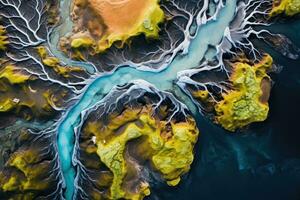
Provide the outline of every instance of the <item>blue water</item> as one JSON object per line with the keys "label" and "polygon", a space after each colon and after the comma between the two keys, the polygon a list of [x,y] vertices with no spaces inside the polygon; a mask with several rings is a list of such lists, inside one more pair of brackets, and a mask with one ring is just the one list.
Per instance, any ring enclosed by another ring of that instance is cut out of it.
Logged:
{"label": "blue water", "polygon": [[[71,200],[74,192],[74,186],[75,170],[72,164],[72,158],[74,150],[74,129],[80,122],[80,116],[83,111],[90,108],[98,102],[116,85],[121,85],[129,82],[133,80],[142,79],[156,86],[158,89],[172,91],[177,94],[183,95],[174,84],[178,72],[192,68],[197,67],[204,56],[209,46],[210,45],[214,46],[219,44],[223,36],[225,29],[233,18],[235,13],[236,4],[236,0],[228,0],[225,7],[221,11],[217,19],[201,26],[194,40],[192,41],[187,55],[184,56],[178,55],[168,67],[160,71],[155,72],[138,70],[130,66],[124,66],[111,73],[101,75],[94,80],[80,97],[77,103],[65,115],[58,129],[58,147],[60,162],[66,188],[65,197],[67,200]],[[56,48],[57,43],[49,45],[53,54],[63,60],[67,64],[72,64],[73,62],[63,57]],[[187,104],[190,109],[196,114],[197,111],[192,103],[188,102]],[[57,38],[58,33],[62,27],[58,27],[58,30],[54,30],[52,38]],[[180,97],[183,99],[188,99],[185,97]],[[54,39],[53,42],[58,41]]]}

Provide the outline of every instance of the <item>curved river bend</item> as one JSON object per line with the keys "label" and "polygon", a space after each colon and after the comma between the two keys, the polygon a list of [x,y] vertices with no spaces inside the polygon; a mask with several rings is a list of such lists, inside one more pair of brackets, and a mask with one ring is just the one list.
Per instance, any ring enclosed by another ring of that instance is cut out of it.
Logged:
{"label": "curved river bend", "polygon": [[[177,77],[177,73],[184,70],[197,67],[205,55],[210,45],[215,46],[219,44],[223,37],[226,28],[234,17],[236,9],[236,0],[227,0],[226,5],[221,10],[216,19],[209,21],[198,29],[196,36],[191,42],[189,49],[188,54],[183,56],[178,56],[172,61],[168,67],[161,71],[154,72],[152,71],[143,71],[130,66],[124,66],[111,73],[98,76],[87,88],[75,105],[67,111],[58,128],[58,134],[57,141],[60,163],[66,188],[65,197],[68,200],[72,200],[75,189],[74,183],[76,174],[72,163],[73,157],[75,137],[74,129],[79,125],[82,112],[92,107],[97,103],[102,100],[105,95],[115,86],[124,84],[134,80],[142,79],[154,85],[160,90],[166,90],[171,91],[184,100],[187,105],[192,112],[196,113],[196,108],[174,83]],[[62,17],[66,21],[61,25],[54,29],[50,36],[50,41],[49,46],[52,53],[66,64],[71,66],[75,65],[84,67],[90,71],[94,68],[88,63],[73,61],[67,58],[57,49],[59,39],[62,35],[72,29],[72,24],[70,21],[68,12],[62,11]],[[61,9],[70,8],[70,0],[63,0],[61,3]]]}

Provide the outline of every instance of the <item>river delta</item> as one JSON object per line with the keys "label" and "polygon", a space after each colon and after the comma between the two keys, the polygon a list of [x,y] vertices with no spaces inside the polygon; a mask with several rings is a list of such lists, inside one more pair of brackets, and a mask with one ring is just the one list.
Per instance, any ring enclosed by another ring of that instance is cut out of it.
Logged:
{"label": "river delta", "polygon": [[[300,27],[299,20],[300,4],[299,0],[197,0],[147,0],[143,1],[135,0],[0,0],[0,199],[26,200],[35,199],[133,199],[254,199],[278,199],[297,200],[299,196],[300,174],[300,162],[299,137],[285,133],[295,133],[299,94],[299,53],[298,42]],[[279,133],[283,142],[290,148],[278,144]],[[285,117],[288,111],[296,113]],[[296,141],[282,136],[287,134]]]}

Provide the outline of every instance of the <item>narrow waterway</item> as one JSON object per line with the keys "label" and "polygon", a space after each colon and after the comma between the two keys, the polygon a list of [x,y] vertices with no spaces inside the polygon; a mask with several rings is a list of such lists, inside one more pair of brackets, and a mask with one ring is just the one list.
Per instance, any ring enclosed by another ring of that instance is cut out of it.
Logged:
{"label": "narrow waterway", "polygon": [[[189,49],[188,54],[184,56],[177,56],[168,67],[161,71],[154,72],[148,71],[142,71],[130,66],[123,66],[113,72],[101,75],[92,81],[78,101],[66,114],[60,124],[58,131],[57,143],[58,143],[59,158],[66,188],[65,197],[67,200],[71,200],[74,192],[74,181],[76,173],[72,161],[74,149],[74,141],[75,137],[74,133],[74,129],[80,122],[80,116],[83,111],[92,107],[97,103],[102,100],[105,95],[115,86],[124,84],[134,80],[142,79],[152,84],[157,88],[164,91],[168,90],[176,94],[189,108],[193,113],[197,112],[195,107],[184,94],[180,92],[175,82],[177,77],[177,73],[181,71],[199,66],[199,64],[204,57],[209,47],[218,45],[224,36],[224,32],[235,15],[236,7],[236,0],[228,0],[225,7],[220,12],[216,19],[208,22],[200,27],[195,38],[191,43]],[[63,56],[63,54],[57,49],[58,41],[61,36],[61,34],[71,30],[70,27],[70,20],[66,19],[62,25],[53,30],[49,46],[52,53],[63,61],[66,65],[78,65],[86,67],[92,70],[92,68],[90,64],[82,62],[75,62]],[[70,0],[64,0],[61,5],[63,9],[70,6]],[[68,14],[63,14],[63,17],[67,18]]]}

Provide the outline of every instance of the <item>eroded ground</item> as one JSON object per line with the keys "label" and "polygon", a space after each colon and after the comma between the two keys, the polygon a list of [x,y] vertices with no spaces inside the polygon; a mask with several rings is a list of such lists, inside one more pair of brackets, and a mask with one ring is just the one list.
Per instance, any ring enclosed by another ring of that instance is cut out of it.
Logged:
{"label": "eroded ground", "polygon": [[0,169],[0,195],[2,199],[34,199],[38,198],[53,199],[60,198],[59,190],[61,186],[60,174],[58,166],[58,160],[55,152],[55,148],[51,141],[54,138],[42,138],[29,132],[25,126],[20,129],[15,131],[8,131],[5,133],[1,133],[0,139],[1,143],[0,151],[2,155],[0,161],[1,166]]}

